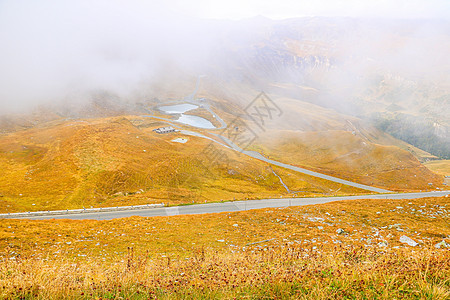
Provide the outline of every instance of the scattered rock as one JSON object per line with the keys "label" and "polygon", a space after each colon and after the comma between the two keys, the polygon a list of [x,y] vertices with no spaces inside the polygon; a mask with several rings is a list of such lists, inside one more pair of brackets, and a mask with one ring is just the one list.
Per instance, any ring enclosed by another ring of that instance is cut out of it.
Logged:
{"label": "scattered rock", "polygon": [[388,229],[397,228],[398,228],[402,225],[400,224],[392,224],[394,225],[390,225],[389,224]]}
{"label": "scattered rock", "polygon": [[237,173],[235,170],[231,169],[230,169],[227,171],[229,175],[236,175]]}
{"label": "scattered rock", "polygon": [[383,242],[379,242],[377,245],[380,247],[387,247],[388,245],[389,244],[385,241],[381,241]]}
{"label": "scattered rock", "polygon": [[403,234],[400,238],[400,242],[403,243],[409,244],[408,245],[413,247],[418,245],[418,243],[412,239],[404,235]]}
{"label": "scattered rock", "polygon": [[389,224],[388,229],[392,229],[393,228],[397,229],[397,231],[405,231],[401,228],[399,227],[403,224],[392,224],[394,225],[390,225]]}
{"label": "scattered rock", "polygon": [[220,242],[225,242],[225,240],[221,239],[216,241]]}
{"label": "scattered rock", "polygon": [[240,225],[236,224],[233,224],[234,227],[238,227]]}
{"label": "scattered rock", "polygon": [[316,217],[312,217],[308,218],[308,221],[313,222],[319,222],[324,221],[324,218]]}
{"label": "scattered rock", "polygon": [[445,239],[444,241],[443,239],[442,241],[434,245],[434,247],[438,249],[442,248],[446,248],[450,247],[450,244],[446,243]]}

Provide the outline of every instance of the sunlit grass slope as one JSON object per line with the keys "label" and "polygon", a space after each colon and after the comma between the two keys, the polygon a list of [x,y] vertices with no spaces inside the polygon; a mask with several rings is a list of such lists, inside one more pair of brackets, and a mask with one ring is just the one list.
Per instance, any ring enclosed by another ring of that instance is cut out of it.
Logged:
{"label": "sunlit grass slope", "polygon": [[[171,141],[181,135],[177,133],[159,135],[153,132],[153,128],[167,125],[149,118],[125,117],[112,118],[59,121],[43,126],[0,136],[0,210],[6,212],[51,209],[68,209],[95,206],[114,206],[156,203],[173,204],[280,196],[287,193],[278,178],[266,164],[223,148],[225,155],[228,159],[220,159],[214,162],[214,155],[206,155],[205,150],[212,141],[189,136],[186,145]],[[301,189],[303,195],[345,193],[349,194],[361,192],[355,189],[278,169],[278,175],[285,177],[292,190]],[[129,119],[141,125],[136,127]]]}
{"label": "sunlit grass slope", "polygon": [[[365,200],[334,202],[321,205],[203,215],[145,218],[136,217],[106,221],[87,220],[83,221],[55,220],[39,221],[17,220],[1,220],[0,227],[0,297],[7,298],[67,299],[116,298],[151,299],[214,299],[252,298],[289,299],[446,299],[450,296],[450,256],[448,248],[450,244],[449,212],[450,198],[442,197],[411,200]],[[419,243],[412,247],[400,241],[405,236]]]}
{"label": "sunlit grass slope", "polygon": [[434,160],[432,161],[431,161],[424,163],[425,166],[431,170],[439,174],[446,176],[450,176],[450,160]]}
{"label": "sunlit grass slope", "polygon": [[328,131],[305,132],[283,131],[273,132],[261,137],[253,149],[264,153],[271,158],[291,164],[304,167],[345,179],[369,185],[387,188],[387,189],[404,191],[434,189],[442,186],[443,180],[442,176],[435,174],[422,165],[412,154],[395,146],[389,146],[372,143],[367,139],[349,131],[330,130]]}

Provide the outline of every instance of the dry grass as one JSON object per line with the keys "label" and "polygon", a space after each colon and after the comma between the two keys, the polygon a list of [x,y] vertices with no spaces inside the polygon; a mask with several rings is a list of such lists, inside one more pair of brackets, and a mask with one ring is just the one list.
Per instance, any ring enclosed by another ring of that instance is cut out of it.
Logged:
{"label": "dry grass", "polygon": [[252,299],[415,299],[448,299],[450,295],[448,279],[450,260],[444,251],[422,250],[412,253],[407,250],[393,251],[381,249],[352,248],[344,249],[337,247],[334,251],[322,253],[320,249],[304,248],[287,244],[282,247],[269,247],[262,250],[250,250],[238,253],[219,253],[200,251],[194,256],[186,260],[167,258],[153,259],[146,254],[136,255],[131,248],[124,260],[108,267],[97,262],[85,263],[75,263],[71,261],[48,262],[26,259],[11,263],[6,261],[1,264],[3,287],[0,291],[2,298],[35,299],[167,299],[233,299],[237,298]]}
{"label": "dry grass", "polygon": [[[128,298],[139,299],[156,298],[209,299],[213,298],[288,299],[350,299],[447,299],[450,295],[450,256],[448,248],[436,249],[434,244],[450,238],[449,215],[449,197],[410,200],[369,200],[345,201],[305,207],[296,207],[205,215],[146,218],[137,217],[107,221],[83,221],[53,220],[47,221],[1,220],[0,225],[0,258],[0,295],[4,298],[102,298],[111,299]],[[408,246],[398,240],[403,234],[420,243],[415,247]]]}
{"label": "dry grass", "polygon": [[[26,130],[0,137],[0,211],[5,212],[62,209],[130,205],[153,203],[179,204],[196,202],[201,203],[215,201],[251,198],[256,199],[286,195],[286,191],[277,178],[266,164],[236,153],[230,150],[224,149],[229,159],[218,163],[211,163],[210,158],[202,152],[210,142],[201,138],[189,137],[188,144],[181,144],[170,141],[179,134],[158,135],[151,131],[162,123],[149,118],[129,117],[133,123],[126,118],[115,118],[95,119],[60,122],[45,127]],[[303,191],[303,195],[328,194],[354,194],[362,191],[303,175],[280,170],[280,176],[287,176],[293,191],[295,186]]]}
{"label": "dry grass", "polygon": [[400,191],[425,190],[429,188],[428,183],[432,183],[436,187],[443,187],[443,177],[433,173],[421,164],[411,153],[394,146],[386,146],[373,143],[359,133],[354,135],[348,131],[328,130],[330,131],[304,133],[288,131],[282,132],[274,132],[263,137],[252,148],[263,153],[270,158],[330,175],[365,184]]}
{"label": "dry grass", "polygon": [[433,160],[425,163],[424,164],[427,168],[438,174],[445,176],[450,176],[450,160]]}
{"label": "dry grass", "polygon": [[[170,205],[240,199],[254,199],[290,196],[266,163],[221,148],[229,159],[215,163],[203,152],[211,141],[189,136],[189,142],[185,144],[170,142],[181,134],[157,135],[151,130],[164,124],[154,119],[135,116],[121,117],[60,121],[41,124],[37,127],[0,136],[0,212],[8,212],[65,209],[162,203]],[[437,187],[442,184],[442,178],[430,172],[408,153],[397,148],[373,144],[345,131],[339,131],[281,134],[276,131],[278,137],[253,145],[254,149],[273,159],[354,181],[395,190],[414,190],[427,189],[430,181]],[[301,191],[300,196],[327,195],[346,195],[363,193],[363,191],[279,168],[274,168],[292,191]],[[214,106],[228,119],[227,107],[215,102]]]}

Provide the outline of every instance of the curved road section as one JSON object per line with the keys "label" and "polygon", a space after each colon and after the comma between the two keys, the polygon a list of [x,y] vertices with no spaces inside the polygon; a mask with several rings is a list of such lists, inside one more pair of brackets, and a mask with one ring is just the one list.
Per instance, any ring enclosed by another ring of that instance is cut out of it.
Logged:
{"label": "curved road section", "polygon": [[90,213],[86,213],[63,215],[58,215],[38,216],[34,217],[30,216],[24,217],[27,219],[39,220],[50,219],[71,219],[80,220],[84,219],[105,220],[135,216],[148,217],[182,215],[216,213],[242,211],[255,209],[310,205],[346,200],[375,199],[409,199],[446,196],[450,194],[450,190],[446,191],[413,193],[387,194],[333,197],[297,198],[269,199],[240,201],[179,206],[159,208],[142,209],[136,210],[112,211]]}
{"label": "curved road section", "polygon": [[227,144],[231,148],[236,151],[240,152],[246,155],[265,162],[288,169],[301,173],[326,180],[335,182],[354,187],[361,189],[379,193],[391,193],[392,191],[361,184],[349,181],[335,177],[323,174],[283,163],[269,159],[263,156],[259,153],[254,151],[248,151],[242,149],[227,138],[220,135],[215,135]]}
{"label": "curved road section", "polygon": [[311,176],[342,184],[373,192],[380,193],[392,193],[392,191],[387,190],[357,183],[335,177],[316,172],[277,161],[269,159],[257,152],[244,150],[227,138],[221,135],[212,134],[224,142],[222,144],[216,140],[197,132],[186,130],[179,131],[184,134],[203,138],[207,139],[220,145],[256,159],[281,167],[288,169]]}
{"label": "curved road section", "polygon": [[[197,132],[186,130],[181,130],[181,133],[208,139],[225,147],[244,154],[250,157],[278,166],[311,176],[334,182],[377,193],[391,193],[392,191],[353,182],[339,178],[327,175],[302,168],[283,163],[269,159],[257,152],[253,151],[244,150],[227,138],[218,134],[210,133],[223,141],[223,143]],[[213,115],[213,117],[221,123],[220,127],[214,129],[221,129],[226,128],[227,124],[216,114],[212,110],[208,103],[199,104],[192,99],[186,103],[193,104],[206,109]],[[155,118],[163,121],[181,123],[176,120],[169,119],[155,116],[150,114],[151,115],[144,115],[143,117]],[[189,125],[188,123],[183,125]],[[198,88],[198,81],[197,86]]]}

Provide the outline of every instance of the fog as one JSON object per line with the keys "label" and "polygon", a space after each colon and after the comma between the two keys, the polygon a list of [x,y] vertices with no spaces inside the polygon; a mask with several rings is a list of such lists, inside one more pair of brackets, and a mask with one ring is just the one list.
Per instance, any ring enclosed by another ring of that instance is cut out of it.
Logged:
{"label": "fog", "polygon": [[0,107],[2,111],[20,109],[69,97],[80,101],[91,91],[106,90],[126,96],[143,84],[151,81],[156,74],[169,65],[175,65],[183,69],[191,69],[195,75],[195,67],[208,59],[211,37],[211,33],[197,21],[188,16],[172,12],[166,7],[135,2],[117,1],[44,1],[5,1],[0,4]]}
{"label": "fog", "polygon": [[[388,73],[433,82],[448,83],[450,43],[445,1],[411,1],[371,1],[365,7],[360,1],[340,2],[341,6],[326,0],[318,1],[316,5],[296,4],[292,1],[262,1],[259,6],[255,1],[231,1],[227,6],[218,1],[194,1],[188,5],[182,1],[157,2],[151,1],[0,1],[0,113],[17,112],[29,110],[41,104],[64,103],[78,104],[89,100],[92,93],[106,91],[127,101],[152,96],[152,88],[158,85],[171,86],[170,80],[176,81],[180,76],[193,77],[206,73],[210,81],[217,80],[217,87],[233,90],[227,84],[246,84],[256,90],[268,88],[270,82],[306,83],[328,92],[317,96],[322,103],[352,97],[355,91],[366,89],[372,73]],[[286,47],[286,41],[295,38],[329,47],[322,55],[331,61],[331,66],[325,70],[316,64],[299,66],[288,62],[294,55],[317,59],[320,55],[306,51],[295,53]],[[305,18],[294,21],[273,20],[261,17],[243,21],[220,21],[216,18],[233,19],[240,17],[252,17],[258,14],[277,19],[304,15],[349,16],[353,18],[335,19]],[[404,19],[425,18],[429,21],[394,21],[395,15]],[[340,92],[332,99],[329,95],[329,91]],[[241,15],[232,14],[240,7]],[[388,16],[389,21],[375,21]],[[355,21],[364,17],[370,21]]]}

